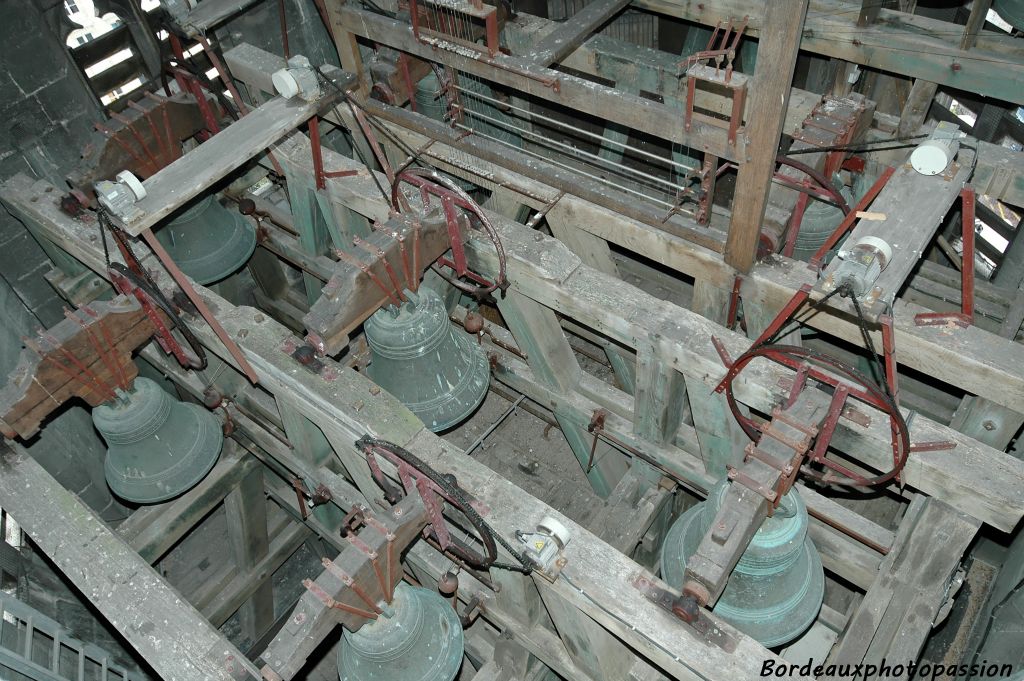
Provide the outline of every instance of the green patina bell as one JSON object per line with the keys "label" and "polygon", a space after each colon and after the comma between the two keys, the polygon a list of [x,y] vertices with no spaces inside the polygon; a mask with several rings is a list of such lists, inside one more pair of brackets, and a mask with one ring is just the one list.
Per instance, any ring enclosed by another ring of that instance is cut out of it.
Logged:
{"label": "green patina bell", "polygon": [[457,331],[450,321],[440,295],[423,286],[417,293],[405,292],[409,300],[399,307],[391,306],[377,311],[364,325],[366,337],[371,353],[371,362],[367,371],[370,378],[401,401],[434,432],[445,430],[461,422],[477,408],[487,393],[490,372],[487,359],[481,347],[468,335]]}
{"label": "green patina bell", "polygon": [[105,467],[106,479],[111,490],[121,498],[143,504],[158,503],[180,495],[202,480],[218,460],[223,443],[222,429],[216,417],[201,406],[177,401],[150,379],[138,377],[129,391],[118,391],[118,398],[95,408],[92,413],[93,423],[108,445]]}
{"label": "green patina bell", "polygon": [[1002,19],[1018,30],[1024,30],[1024,0],[994,0],[991,7]]}
{"label": "green patina bell", "polygon": [[156,232],[157,238],[183,272],[199,284],[206,285],[222,280],[241,268],[251,257],[256,245],[256,235],[254,227],[242,215],[223,206],[211,194],[195,202],[166,225]]}
{"label": "green patina bell", "polygon": [[[741,557],[713,611],[717,615],[767,647],[780,646],[793,640],[806,630],[815,619],[822,603],[824,591],[824,575],[819,555],[807,535],[808,517],[805,504],[795,489],[783,497],[773,516],[766,519]],[[687,510],[671,527],[662,546],[661,561],[662,578],[671,586],[679,588],[683,582],[687,560],[694,554],[720,508],[729,483],[723,480],[711,490],[707,500]]]}
{"label": "green patina bell", "polygon": [[464,651],[464,634],[457,615],[452,607],[439,595],[432,591],[400,582],[397,586],[394,599],[386,611],[375,620],[366,624],[355,632],[345,631],[338,655],[339,681],[452,681],[459,672]]}

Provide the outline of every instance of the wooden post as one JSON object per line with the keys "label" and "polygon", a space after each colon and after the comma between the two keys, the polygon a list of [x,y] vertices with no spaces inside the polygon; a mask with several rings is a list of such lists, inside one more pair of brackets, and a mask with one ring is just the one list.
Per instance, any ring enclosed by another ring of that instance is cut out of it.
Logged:
{"label": "wooden post", "polygon": [[[227,519],[228,536],[231,552],[238,569],[242,573],[252,568],[268,555],[270,543],[268,534],[266,501],[263,486],[263,471],[261,467],[252,471],[225,499],[225,508]],[[251,641],[257,641],[274,622],[274,608],[273,585],[267,574],[249,600],[244,603],[240,611],[243,633]]]}
{"label": "wooden post", "polygon": [[782,133],[801,36],[809,0],[776,0],[766,4],[764,24],[761,29],[757,61],[749,100],[747,133],[750,141],[747,162],[739,165],[733,209],[725,253],[726,262],[742,272],[748,272],[753,265],[774,170],[779,138]]}
{"label": "wooden post", "polygon": [[[498,307],[517,343],[527,356],[530,367],[544,384],[562,393],[570,393],[579,382],[582,371],[554,313],[548,308],[510,289],[506,298],[498,300]],[[591,452],[594,437],[580,424],[556,411],[555,416],[575,455],[583,467],[596,493],[607,498],[627,468],[624,456],[620,453],[607,451],[608,445],[599,441],[591,464]]]}

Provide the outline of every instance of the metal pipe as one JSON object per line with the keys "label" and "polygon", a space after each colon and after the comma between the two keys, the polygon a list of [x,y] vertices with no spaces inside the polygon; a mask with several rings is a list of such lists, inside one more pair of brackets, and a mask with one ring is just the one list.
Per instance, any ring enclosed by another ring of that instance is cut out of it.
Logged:
{"label": "metal pipe", "polygon": [[538,139],[545,145],[549,144],[566,149],[573,154],[580,155],[611,167],[620,169],[626,173],[632,174],[669,187],[674,190],[678,190],[678,185],[670,181],[647,174],[611,160],[602,158],[600,156],[544,136],[526,129],[517,127],[486,115],[463,107],[463,112],[472,116],[509,129],[521,135],[528,135]]}
{"label": "metal pipe", "polygon": [[586,173],[579,169],[556,161],[525,149],[519,149],[505,143],[498,139],[474,130],[467,126],[458,123],[457,127],[482,138],[510,148],[548,163],[596,181],[623,192],[635,195],[668,208],[675,208],[674,204],[650,196],[638,191],[610,182],[604,178]]}
{"label": "metal pipe", "polygon": [[580,134],[593,138],[603,143],[611,144],[652,160],[667,164],[672,167],[684,169],[687,175],[697,173],[698,169],[643,150],[623,142],[608,139],[603,136],[564,122],[497,99],[456,86],[457,89],[475,98],[486,100],[497,105],[523,112],[530,117],[545,121]]}

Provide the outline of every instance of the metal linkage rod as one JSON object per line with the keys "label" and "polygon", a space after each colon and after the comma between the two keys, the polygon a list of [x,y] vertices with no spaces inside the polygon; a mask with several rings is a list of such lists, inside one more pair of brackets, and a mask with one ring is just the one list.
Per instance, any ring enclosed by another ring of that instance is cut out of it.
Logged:
{"label": "metal linkage rod", "polygon": [[661,200],[627,187],[613,183],[602,177],[587,173],[579,169],[559,162],[531,151],[518,148],[501,140],[460,124],[456,126],[481,138],[497,143],[538,159],[578,174],[621,191],[638,196],[648,201],[659,204],[668,208],[673,208],[674,204]]}
{"label": "metal linkage rod", "polygon": [[674,191],[678,189],[678,185],[665,179],[656,177],[608,159],[604,159],[597,155],[547,137],[531,131],[469,109],[464,109],[464,113],[510,130],[518,134],[530,136],[540,141],[542,145],[547,146],[553,145],[556,147],[566,149],[569,153],[591,159],[600,164],[620,170],[627,174],[646,179],[652,182],[667,186]]}
{"label": "metal linkage rod", "polygon": [[619,147],[632,153],[669,166],[675,168],[684,170],[684,175],[694,175],[698,173],[699,169],[646,151],[626,143],[608,139],[601,135],[573,125],[515,105],[509,102],[505,102],[459,86],[454,86],[461,92],[473,98],[480,99],[504,108],[508,108],[525,113],[530,117],[555,125],[578,134],[592,138],[603,144],[608,144]]}

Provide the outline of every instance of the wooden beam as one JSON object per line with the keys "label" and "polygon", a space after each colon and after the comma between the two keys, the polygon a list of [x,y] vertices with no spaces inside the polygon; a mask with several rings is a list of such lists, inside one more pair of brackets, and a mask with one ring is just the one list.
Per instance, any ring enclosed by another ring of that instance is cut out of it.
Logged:
{"label": "wooden beam", "polygon": [[234,681],[263,678],[251,662],[189,604],[148,564],[87,507],[45,471],[23,448],[5,443],[0,446],[0,504],[74,585],[123,636],[159,675],[166,679],[194,678],[215,681]]}
{"label": "wooden beam", "polygon": [[[267,521],[267,503],[264,493],[264,478],[262,468],[257,468],[244,478],[225,500],[228,540],[232,556],[239,572],[247,573],[267,557],[270,551]],[[242,605],[240,613],[243,634],[251,641],[257,641],[274,622],[274,590],[268,574],[256,579],[256,588]]]}
{"label": "wooden beam", "polygon": [[210,139],[142,182],[148,194],[134,205],[135,212],[126,220],[112,214],[111,219],[131,235],[136,236],[153,227],[204,191],[306,121],[336,98],[332,91],[313,103],[298,99],[275,98],[241,118]]}
{"label": "wooden beam", "polygon": [[[939,226],[958,198],[971,173],[973,153],[965,148],[944,174],[929,176],[920,174],[908,163],[900,165],[869,207],[870,211],[885,216],[882,220],[859,220],[842,244],[855,244],[864,238],[869,237],[882,240],[892,246],[892,258],[873,283],[870,296],[873,300],[891,305],[913,271],[918,267],[921,257],[934,237]],[[834,257],[823,271],[815,290],[827,293],[838,284],[834,276],[843,261]],[[841,308],[853,311],[852,304],[847,302]]]}
{"label": "wooden beam", "polygon": [[963,515],[938,500],[919,497],[910,506],[902,522],[894,547],[882,562],[879,575],[850,619],[838,645],[832,651],[828,662],[838,664],[880,664],[883,660],[916,661],[932,629],[936,616],[950,595],[949,586],[955,571],[978,529],[976,520]]}
{"label": "wooden beam", "polygon": [[586,5],[565,21],[557,28],[539,41],[532,52],[526,55],[527,59],[539,66],[546,67],[561,61],[604,24],[629,5],[631,0],[596,0]]}
{"label": "wooden beam", "polygon": [[[555,584],[540,578],[533,580],[542,593],[553,590],[632,649],[671,676],[683,679],[717,679],[724,670],[738,678],[754,677],[765,659],[779,659],[772,653],[710,614],[711,623],[737,643],[732,653],[704,641],[675,616],[643,597],[631,581],[640,574],[664,588],[658,579],[583,528],[427,430],[409,410],[362,375],[329,359],[324,361],[336,376],[328,381],[300,367],[289,355],[280,351],[281,340],[290,334],[272,319],[243,307],[237,308],[204,287],[197,287],[209,305],[219,310],[219,318],[232,335],[239,338],[246,358],[258,373],[262,389],[311,406],[303,412],[321,428],[336,428],[338,440],[352,442],[368,432],[412,450],[432,467],[454,475],[466,491],[489,507],[487,520],[501,536],[514,537],[517,529],[535,526],[544,516],[553,515],[566,526],[573,539],[566,548],[567,567]],[[107,271],[101,248],[87,239],[90,227],[66,217],[58,218],[59,228],[45,234],[99,274]],[[207,327],[197,325],[193,330],[209,350],[229,363],[234,361]],[[559,665],[558,653],[544,648],[535,649]],[[167,275],[156,271],[158,285]],[[218,678],[197,673],[197,678]],[[7,483],[8,475],[3,475],[0,485]]]}
{"label": "wooden beam", "polygon": [[749,98],[754,109],[747,127],[751,143],[748,153],[748,162],[739,165],[731,221],[724,255],[726,263],[744,273],[750,270],[756,256],[761,227],[771,187],[779,141],[783,128],[808,0],[776,0],[766,4],[764,23],[758,49],[758,56]]}
{"label": "wooden beam", "polygon": [[[718,157],[741,162],[748,156],[746,135],[739,134],[735,144],[729,143],[726,129],[694,120],[689,132],[675,109],[647,98],[629,94],[562,72],[539,67],[521,58],[500,54],[486,61],[455,52],[445,51],[445,62],[456,68],[499,84],[516,88],[539,99],[562,105],[689,147],[709,152]],[[422,59],[433,60],[438,56],[433,46],[415,40],[410,24],[347,5],[340,5],[339,24],[362,37],[406,52]]]}
{"label": "wooden beam", "polygon": [[[544,383],[561,392],[573,390],[580,380],[582,370],[552,311],[517,293],[509,292],[507,296],[498,299],[498,307],[506,323],[526,355],[531,366]],[[627,468],[624,457],[604,444],[598,451],[594,449],[594,436],[588,434],[584,426],[561,417],[556,411],[555,416],[575,455],[597,494],[607,498]]]}
{"label": "wooden beam", "polygon": [[[800,49],[978,94],[1017,104],[1024,104],[1024,51],[1007,40],[1005,33],[980,31],[974,50],[961,50],[950,36],[960,36],[964,30],[962,25],[883,8],[868,35],[857,28],[858,7],[842,0],[811,0]],[[762,38],[766,9],[775,4],[749,0],[718,0],[713,3],[700,3],[687,0],[635,0],[635,6],[712,27],[720,21],[724,24],[731,18],[749,16],[746,34]],[[999,64],[1006,68],[992,68]]]}
{"label": "wooden beam", "polygon": [[974,0],[972,4],[970,14],[963,33],[960,44],[960,50],[970,50],[976,43],[981,30],[985,23],[989,9],[991,8],[992,0]]}
{"label": "wooden beam", "polygon": [[235,441],[228,439],[221,459],[200,483],[174,500],[152,507],[143,508],[138,511],[117,529],[117,533],[129,543],[150,565],[158,561],[230,494],[244,478],[261,467],[259,461],[248,455]]}

